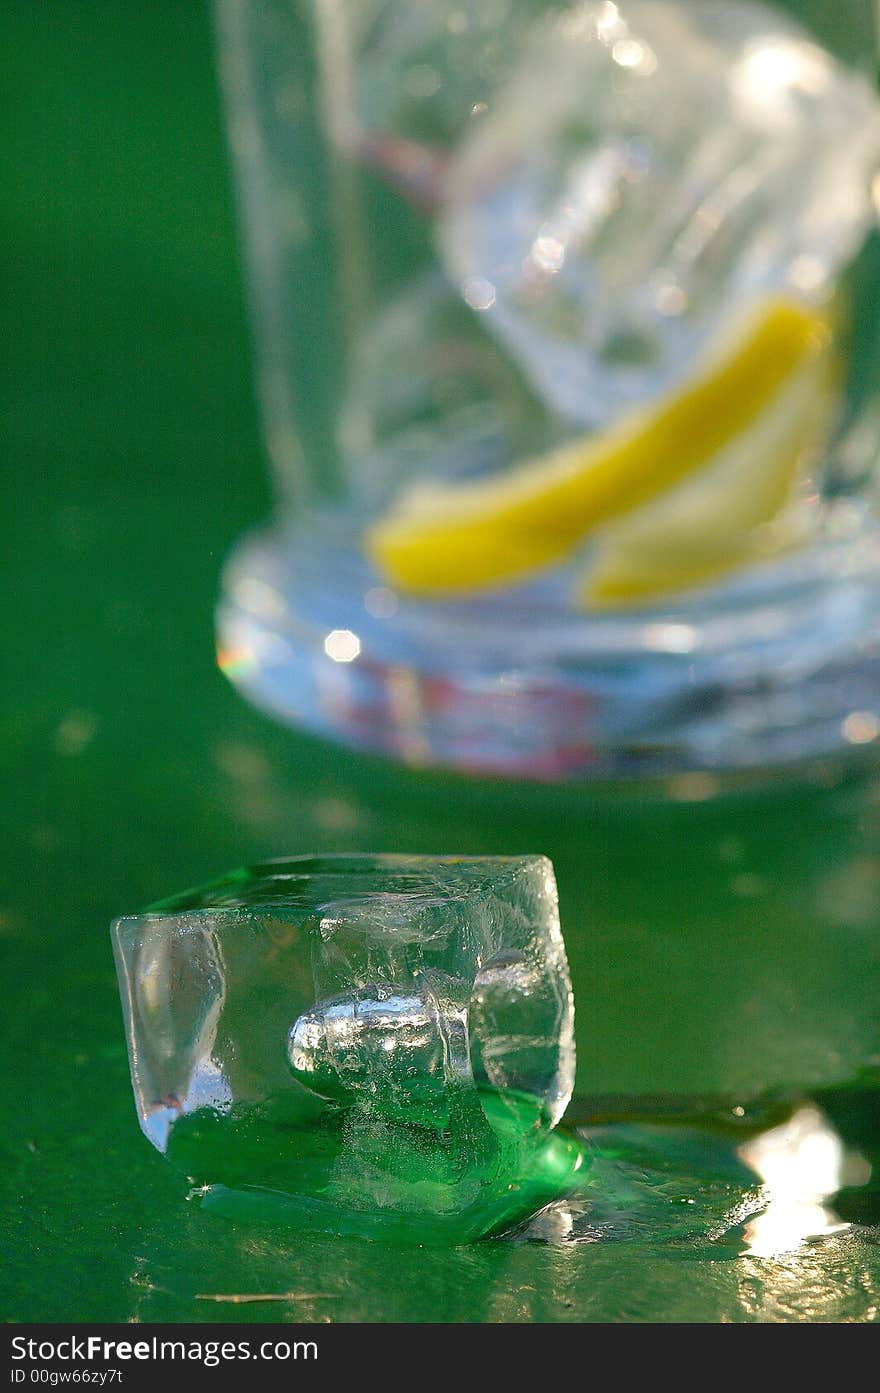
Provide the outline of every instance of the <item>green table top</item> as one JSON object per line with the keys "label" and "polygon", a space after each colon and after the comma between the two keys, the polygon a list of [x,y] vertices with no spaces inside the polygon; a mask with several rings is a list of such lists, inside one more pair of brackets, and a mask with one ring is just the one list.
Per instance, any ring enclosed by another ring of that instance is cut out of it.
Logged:
{"label": "green table top", "polygon": [[[235,1226],[185,1203],[186,1185],[143,1140],[135,1122],[108,933],[109,919],[251,859],[316,850],[549,853],[555,861],[577,998],[579,1066],[576,1118],[639,1109],[638,1098],[748,1100],[875,1078],[880,1048],[878,786],[872,776],[843,780],[825,769],[809,784],[706,802],[700,781],[675,785],[670,798],[469,784],[448,776],[399,770],[286,732],[247,707],[214,667],[212,613],[219,567],[236,536],[268,511],[207,12],[172,0],[52,0],[3,7],[0,43],[12,60],[6,95],[0,216],[7,253],[7,467],[3,472],[7,609],[0,731],[6,786],[0,937],[4,966],[2,1183],[6,1257],[0,1277],[0,1316],[18,1320],[304,1320],[869,1319],[880,1300],[880,1256],[875,1229],[855,1229],[780,1257],[700,1261],[655,1239],[561,1245],[496,1241],[443,1253]],[[230,1306],[201,1299],[225,1293],[306,1293],[303,1301]]]}

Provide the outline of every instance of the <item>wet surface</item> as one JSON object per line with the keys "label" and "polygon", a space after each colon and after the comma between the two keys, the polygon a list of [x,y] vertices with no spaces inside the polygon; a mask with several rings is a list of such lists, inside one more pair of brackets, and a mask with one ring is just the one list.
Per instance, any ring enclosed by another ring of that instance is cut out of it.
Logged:
{"label": "wet surface", "polygon": [[[204,13],[167,3],[96,10],[59,3],[3,15],[7,51],[15,54],[8,148],[22,177],[4,182],[0,214],[11,251],[14,332],[4,337],[16,390],[9,423],[13,466],[1,475],[9,611],[0,731],[7,790],[1,835],[8,869],[0,900],[0,947],[4,972],[2,1198],[7,1253],[0,1282],[1,1314],[18,1320],[863,1320],[876,1317],[880,1284],[876,1194],[865,1172],[876,1151],[880,886],[877,781],[818,769],[804,785],[720,800],[697,778],[667,788],[668,800],[482,786],[381,766],[288,734],[248,709],[214,669],[212,610],[220,561],[236,536],[268,507],[249,382],[223,152]],[[187,1186],[137,1131],[108,934],[109,920],[240,863],[292,852],[385,849],[420,852],[547,852],[554,860],[577,1003],[578,1079],[574,1120],[589,1128],[596,1192],[546,1216],[532,1231],[452,1250],[432,1261],[418,1248],[291,1233],[214,1217],[186,1198]],[[746,1133],[716,1127],[718,1113],[758,1101],[768,1108],[764,1130],[785,1124],[793,1103],[816,1106],[856,1168],[804,1204],[836,1215],[818,1235],[785,1212],[763,1238],[745,1233],[772,1204],[759,1173],[737,1154]],[[213,1298],[231,1294],[285,1298],[234,1305]]]}

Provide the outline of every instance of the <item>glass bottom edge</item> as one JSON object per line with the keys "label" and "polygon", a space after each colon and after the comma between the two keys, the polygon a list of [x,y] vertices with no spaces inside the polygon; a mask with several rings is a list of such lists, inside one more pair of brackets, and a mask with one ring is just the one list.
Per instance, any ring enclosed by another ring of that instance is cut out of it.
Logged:
{"label": "glass bottom edge", "polygon": [[425,603],[396,596],[369,571],[345,531],[317,525],[291,532],[271,527],[240,539],[226,565],[217,616],[218,661],[221,669],[254,704],[284,721],[337,742],[420,767],[446,767],[474,775],[545,781],[639,781],[684,774],[720,774],[749,785],[829,759],[858,757],[880,737],[880,545],[875,537],[806,557],[771,580],[759,578],[673,606],[619,615],[574,614],[540,588],[466,603]]}

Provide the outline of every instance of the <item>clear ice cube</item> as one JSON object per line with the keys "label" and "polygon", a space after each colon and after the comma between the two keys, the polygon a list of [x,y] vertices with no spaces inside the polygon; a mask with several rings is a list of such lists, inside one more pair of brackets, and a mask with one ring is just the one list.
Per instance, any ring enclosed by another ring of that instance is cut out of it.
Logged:
{"label": "clear ice cube", "polygon": [[459,1212],[491,1196],[507,1196],[525,1145],[536,1146],[558,1121],[572,1093],[574,1060],[572,999],[551,864],[544,857],[472,858],[365,855],[291,858],[238,872],[112,925],[138,1117],[146,1136],[199,1183],[244,1186],[309,1197],[309,1203],[376,1209]]}
{"label": "clear ice cube", "polygon": [[449,149],[469,123],[479,120],[499,83],[508,75],[517,58],[522,36],[546,6],[547,0],[462,0],[451,6],[447,0],[382,0],[376,5],[350,18],[359,55],[352,77],[355,108],[352,120],[355,134],[380,156],[384,150],[393,157],[396,141],[421,142],[428,148]]}
{"label": "clear ice cube", "polygon": [[737,306],[750,297],[774,291],[827,299],[842,266],[857,250],[871,217],[870,185],[878,164],[880,107],[867,81],[838,63],[779,11],[745,1],[622,0],[618,5],[596,0],[539,22],[525,41],[519,66],[457,149],[448,165],[437,237],[447,269],[464,294],[481,287],[481,317],[514,356],[544,401],[568,420],[592,427],[608,422],[624,408],[661,396],[685,376]]}
{"label": "clear ice cube", "polygon": [[352,484],[365,508],[381,507],[406,486],[475,477],[502,469],[525,452],[539,453],[558,441],[559,430],[509,357],[441,272],[435,270],[414,279],[366,325],[351,365],[340,421],[340,441]]}

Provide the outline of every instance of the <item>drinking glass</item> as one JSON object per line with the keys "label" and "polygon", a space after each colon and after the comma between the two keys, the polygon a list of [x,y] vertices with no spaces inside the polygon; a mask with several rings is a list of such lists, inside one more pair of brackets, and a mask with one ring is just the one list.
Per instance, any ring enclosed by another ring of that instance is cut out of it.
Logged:
{"label": "drinking glass", "polygon": [[880,124],[872,4],[680,0],[567,3],[514,0],[216,0],[219,58],[246,250],[260,406],[277,501],[270,521],[240,541],[226,567],[218,616],[219,666],[259,705],[296,725],[413,763],[548,780],[776,769],[872,745],[880,731],[880,594],[876,487],[880,246],[875,225]]}

